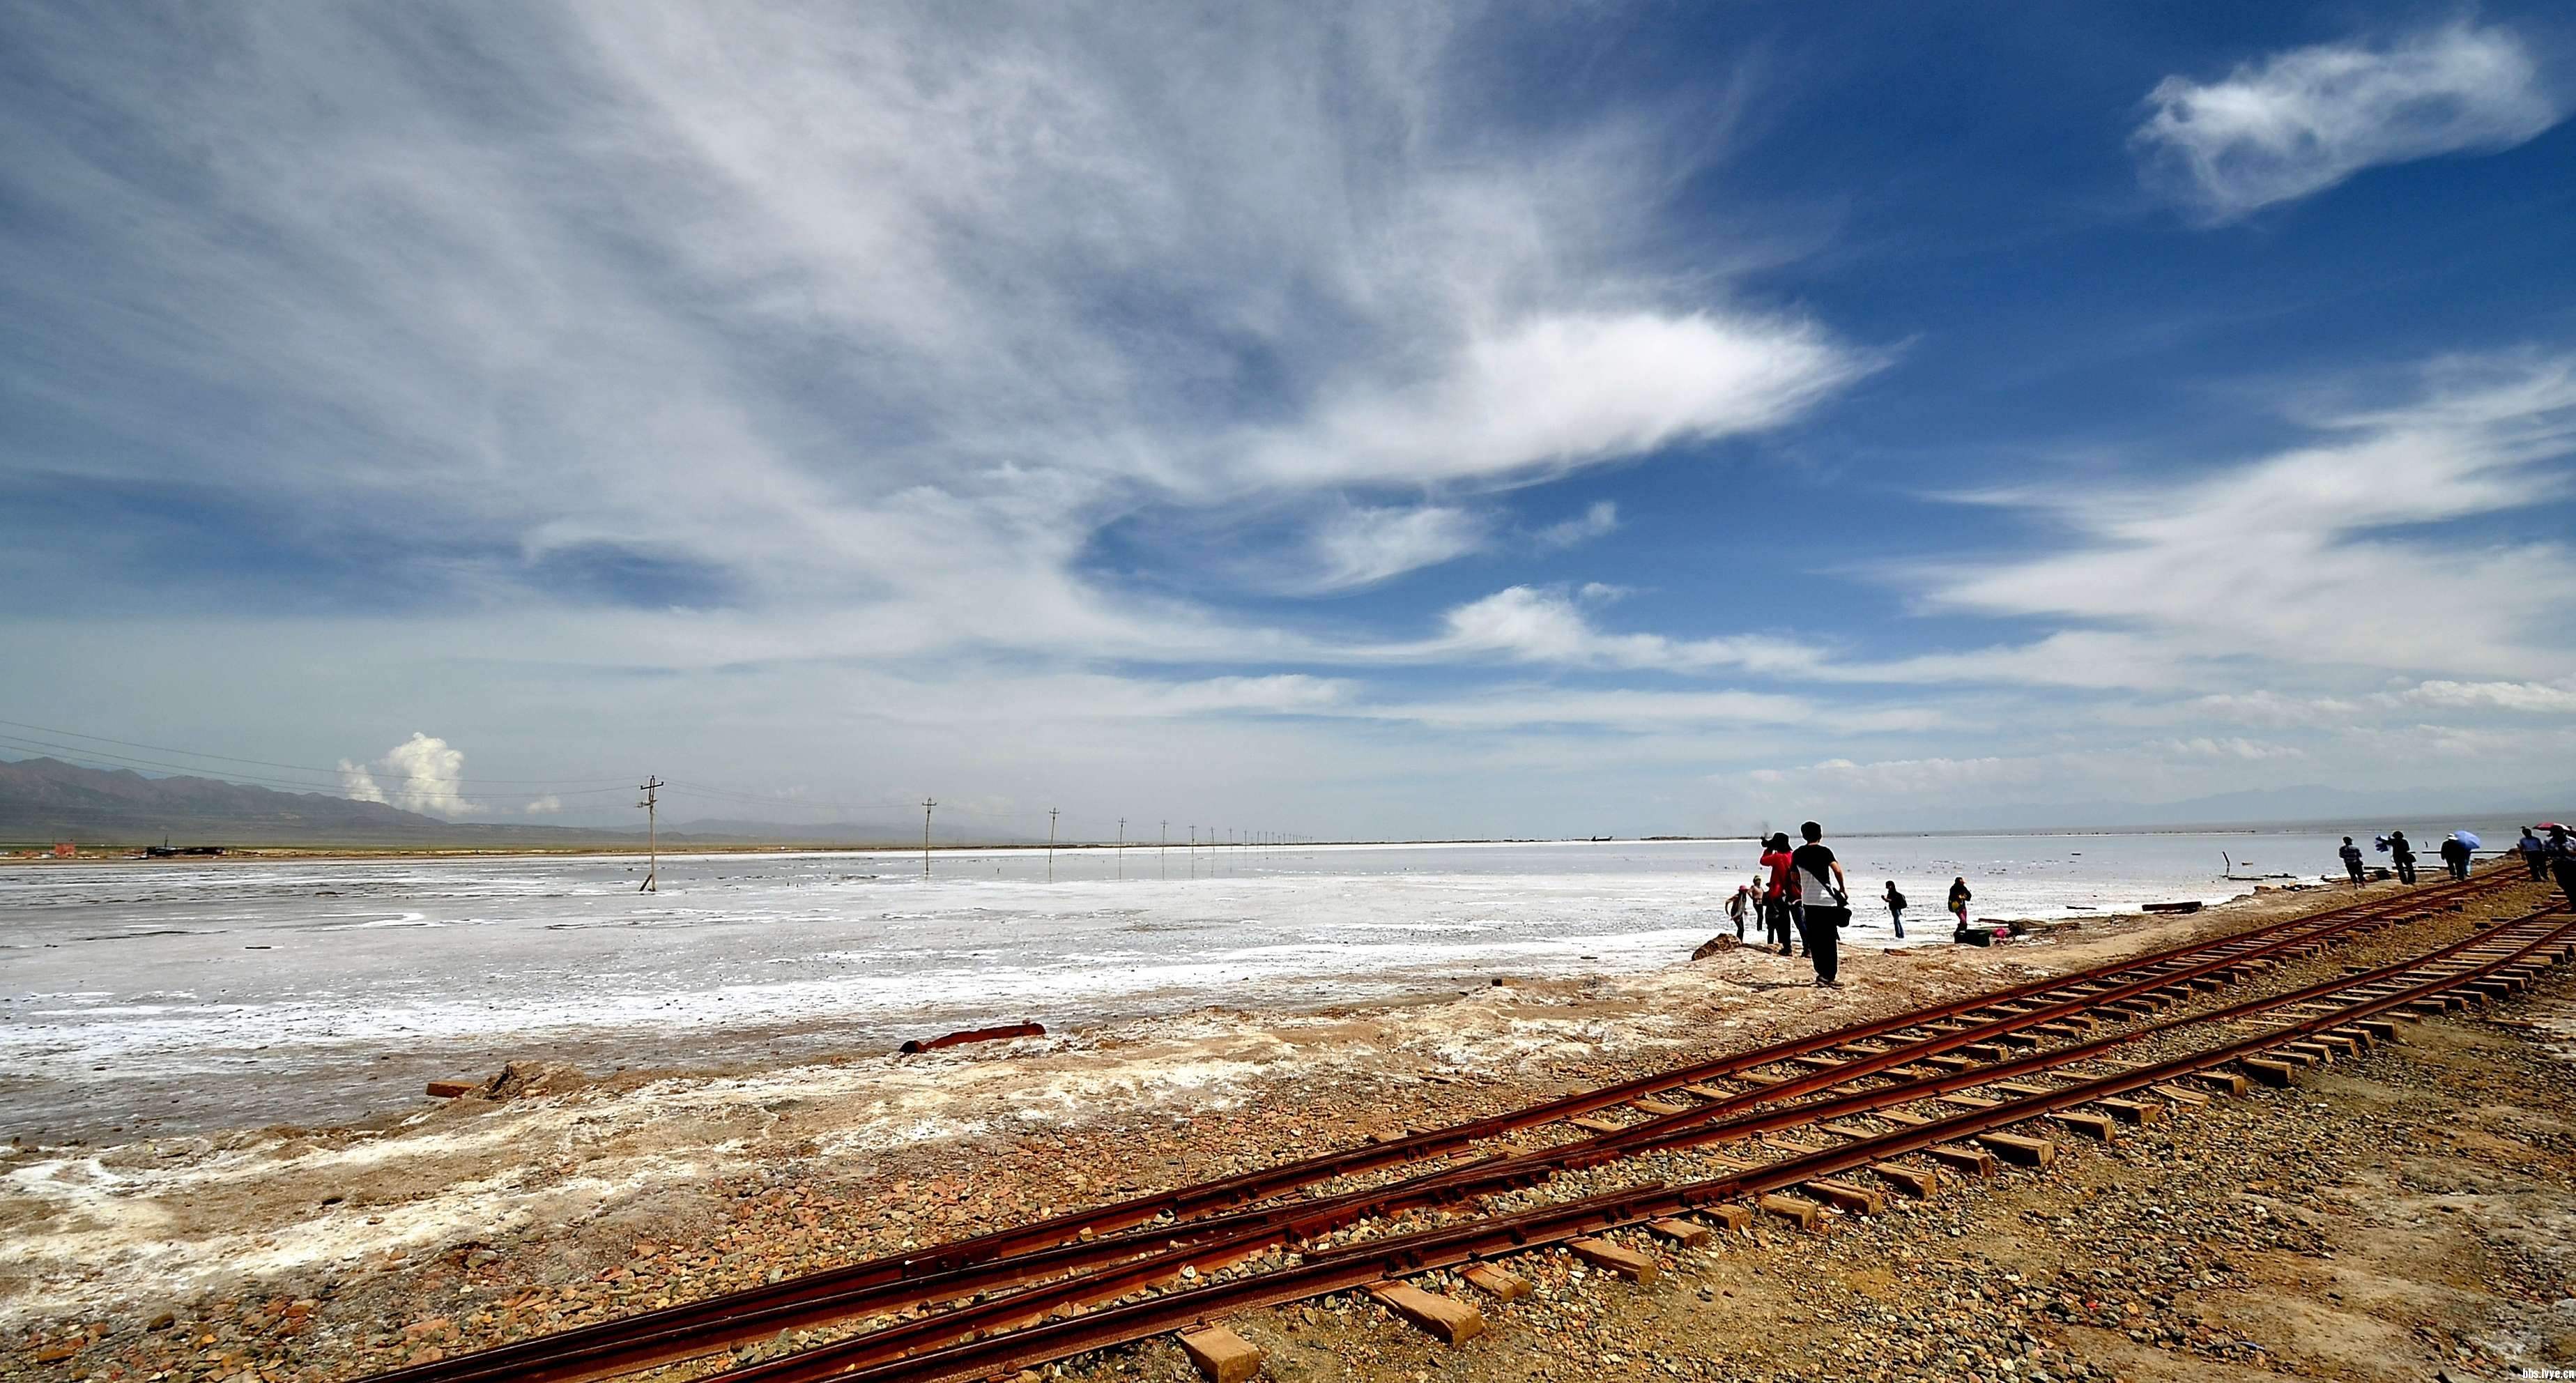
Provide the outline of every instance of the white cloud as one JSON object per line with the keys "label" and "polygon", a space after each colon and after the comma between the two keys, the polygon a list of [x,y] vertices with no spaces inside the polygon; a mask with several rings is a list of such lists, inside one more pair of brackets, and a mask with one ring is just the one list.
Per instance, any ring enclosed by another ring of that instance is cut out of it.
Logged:
{"label": "white cloud", "polygon": [[2362,702],[2342,698],[2287,696],[2264,688],[2249,692],[2210,694],[2184,704],[2187,714],[2196,718],[2215,718],[2237,723],[2283,728],[2346,725],[2367,709]]}
{"label": "white cloud", "polygon": [[1515,661],[1583,667],[1674,670],[1681,671],[1732,668],[1763,672],[1796,673],[1818,665],[1816,652],[1788,641],[1759,636],[1731,636],[1682,641],[1654,634],[1613,634],[1597,630],[1571,597],[1559,591],[1517,585],[1445,612],[1443,636],[1424,643],[1374,650],[1375,656],[1416,658],[1491,655]]}
{"label": "white cloud", "polygon": [[384,804],[387,800],[380,786],[366,767],[344,758],[337,761],[342,783],[342,795],[351,800]]}
{"label": "white cloud", "polygon": [[2154,110],[2133,139],[2153,170],[2212,219],[2224,220],[2333,186],[2363,168],[2459,152],[2492,152],[2524,142],[2557,122],[2561,114],[2523,42],[2509,28],[2458,23],[2383,44],[2324,44],[2279,53],[2212,83],[2169,75],[2147,97]]}
{"label": "white cloud", "polygon": [[2430,679],[2387,699],[2401,703],[2457,709],[2485,709],[2544,714],[2576,714],[2576,684],[2502,681],[2468,682]]}
{"label": "white cloud", "polygon": [[2165,485],[2100,484],[2005,499],[2066,523],[2076,539],[2064,552],[1918,573],[1925,603],[1935,610],[2079,620],[2138,636],[2123,659],[2221,659],[2548,678],[2576,670],[2576,649],[2564,639],[2564,591],[2576,583],[2576,560],[2562,541],[2503,544],[2481,535],[2422,531],[2420,526],[2561,500],[2569,486],[2561,461],[2576,444],[2576,362],[2551,358],[2448,362],[2428,370],[2415,399],[2396,405],[2327,413],[2314,419],[2323,440]]}
{"label": "white cloud", "polygon": [[[338,551],[435,552],[424,574],[492,607],[555,595],[549,564],[646,552],[767,616],[771,643],[828,625],[884,654],[1000,648],[1078,658],[1206,659],[1263,642],[1190,601],[1084,573],[1100,529],[1145,507],[1226,516],[1348,491],[1513,483],[1675,442],[1776,426],[1869,364],[1815,323],[1739,310],[1727,301],[1728,246],[1654,250],[1666,198],[1720,150],[1674,119],[1634,107],[1507,143],[1489,138],[1485,66],[1453,49],[1455,15],[1436,5],[1230,12],[1192,26],[1147,13],[1026,12],[1002,30],[940,7],[788,9],[580,4],[450,25],[413,11],[226,11],[189,36],[140,19],[40,26],[44,88],[81,90],[120,132],[115,158],[63,120],[29,120],[0,185],[84,246],[79,274],[30,272],[27,331],[71,338],[149,396],[245,397],[332,420],[282,436],[179,428],[186,455],[145,465],[109,448],[41,459],[89,482],[158,483],[165,467]],[[1357,584],[1472,547],[1459,511],[1433,506],[1407,522],[1328,543],[1331,580]],[[77,390],[66,402],[125,428],[142,412]],[[687,611],[663,623],[668,645],[715,621]]]}
{"label": "white cloud", "polygon": [[441,739],[417,732],[390,750],[369,768],[342,758],[339,763],[344,795],[359,801],[386,802],[410,811],[456,818],[483,810],[480,804],[466,800],[461,793],[464,755]]}
{"label": "white cloud", "polygon": [[532,799],[521,808],[524,815],[544,815],[559,814],[564,810],[559,796],[548,794]]}
{"label": "white cloud", "polygon": [[1354,508],[1342,512],[1319,528],[1311,541],[1315,570],[1304,588],[1314,591],[1342,590],[1373,584],[1416,569],[1442,563],[1479,550],[1486,543],[1487,525],[1480,517],[1462,509],[1434,506],[1406,508]]}
{"label": "white cloud", "polygon": [[2298,747],[2232,737],[2197,736],[2156,742],[2147,747],[2154,751],[2182,758],[2201,758],[2245,762],[2260,762],[2307,757],[2306,752]]}
{"label": "white cloud", "polygon": [[1616,502],[1603,500],[1592,503],[1583,514],[1542,528],[1536,536],[1542,546],[1552,548],[1569,548],[1607,535],[1618,528],[1619,521]]}
{"label": "white cloud", "polygon": [[1307,427],[1265,439],[1248,458],[1253,473],[1280,483],[1460,481],[1550,473],[1682,442],[1776,427],[1871,367],[1806,323],[1696,313],[1679,316],[1638,313],[1540,316],[1475,336],[1431,378],[1409,386],[1360,385],[1329,401]]}

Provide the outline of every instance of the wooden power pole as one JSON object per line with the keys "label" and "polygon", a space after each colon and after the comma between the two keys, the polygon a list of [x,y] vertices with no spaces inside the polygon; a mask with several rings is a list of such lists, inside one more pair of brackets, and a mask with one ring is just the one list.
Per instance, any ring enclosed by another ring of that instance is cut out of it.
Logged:
{"label": "wooden power pole", "polygon": [[647,782],[638,788],[645,795],[637,805],[648,812],[648,875],[637,891],[658,893],[658,850],[657,827],[658,788],[666,784],[649,773]]}

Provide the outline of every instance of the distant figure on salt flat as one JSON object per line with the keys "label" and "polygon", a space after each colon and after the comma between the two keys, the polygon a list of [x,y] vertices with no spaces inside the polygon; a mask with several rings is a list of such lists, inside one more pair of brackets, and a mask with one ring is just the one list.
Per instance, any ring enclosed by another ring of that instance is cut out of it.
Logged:
{"label": "distant figure on salt flat", "polygon": [[2365,883],[2364,855],[2351,836],[2345,836],[2338,852],[2345,866],[2352,886],[2359,887]]}
{"label": "distant figure on salt flat", "polygon": [[1908,905],[1905,895],[1899,891],[1895,881],[1887,880],[1884,901],[1890,913],[1894,936],[1901,939],[1905,936],[1902,917],[1903,912]]}

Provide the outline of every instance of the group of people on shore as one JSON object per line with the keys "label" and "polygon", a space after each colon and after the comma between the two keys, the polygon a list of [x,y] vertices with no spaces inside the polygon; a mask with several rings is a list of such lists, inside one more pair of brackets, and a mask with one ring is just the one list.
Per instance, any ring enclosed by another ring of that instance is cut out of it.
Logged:
{"label": "group of people on shore", "polygon": [[[1761,842],[1760,868],[1746,885],[1737,887],[1726,908],[1738,941],[1747,940],[1747,921],[1759,919],[1765,946],[1776,946],[1783,957],[1798,955],[1801,946],[1814,967],[1817,987],[1839,988],[1838,934],[1853,921],[1847,881],[1841,862],[1823,842],[1820,824],[1809,820],[1800,826],[1801,843],[1793,847],[1786,833],[1775,833]],[[1985,945],[1991,938],[1991,930],[1970,927],[1967,910],[1973,895],[1962,876],[1955,878],[1948,892],[1947,908],[1958,920],[1952,940]],[[1896,938],[1905,938],[1904,914],[1910,903],[1893,880],[1887,880],[1883,897]]]}
{"label": "group of people on shore", "polygon": [[[2522,859],[2531,881],[2548,882],[2554,878],[2572,902],[2576,902],[2576,840],[2565,825],[2553,822],[2524,827],[2513,851]],[[2399,882],[2410,885],[2417,883],[2417,858],[2413,846],[2402,830],[2393,830],[2375,839],[2374,847],[2390,856],[2390,868]],[[2475,837],[2454,830],[2437,849],[2448,876],[2458,881],[2468,878],[2477,842]],[[2344,836],[2338,854],[2354,887],[2367,883],[2366,855],[2351,836]]]}

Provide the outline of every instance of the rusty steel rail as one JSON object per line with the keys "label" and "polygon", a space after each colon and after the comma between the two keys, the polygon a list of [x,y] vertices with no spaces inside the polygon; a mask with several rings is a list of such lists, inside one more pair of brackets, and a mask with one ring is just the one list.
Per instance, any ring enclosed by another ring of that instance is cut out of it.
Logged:
{"label": "rusty steel rail", "polygon": [[[2493,870],[2488,875],[2371,899],[1793,1041],[1580,1092],[1496,1116],[1051,1219],[895,1257],[879,1259],[376,1375],[378,1383],[473,1383],[504,1378],[550,1383],[605,1377],[696,1357],[784,1330],[948,1299],[1167,1249],[1175,1239],[1228,1241],[1282,1226],[1312,1227],[1371,1213],[1367,1207],[1431,1193],[1461,1170],[1448,1164],[1394,1185],[1301,1203],[1239,1210],[1167,1225],[1152,1222],[1238,1206],[1318,1181],[1461,1152],[1478,1140],[1603,1109],[1646,1095],[2063,991],[2071,998],[1946,1033],[1939,1032],[1838,1067],[1664,1118],[1699,1123],[1724,1112],[1801,1093],[1929,1056],[2375,925],[2431,913],[2461,898],[2519,882]],[[2106,989],[2082,990],[2126,975],[2139,977]]]}
{"label": "rusty steel rail", "polygon": [[[891,1359],[874,1359],[885,1341],[867,1334],[735,1370],[726,1376],[747,1383],[935,1383],[984,1377],[1142,1338],[1235,1312],[1356,1288],[1380,1280],[1512,1254],[1721,1202],[1783,1190],[1945,1142],[1975,1136],[2224,1065],[2421,1000],[2470,986],[2550,950],[2557,964],[2575,952],[2576,920],[2546,920],[2564,909],[2552,906],[2413,960],[2302,990],[2295,1003],[2387,984],[2391,978],[2503,940],[2504,953],[2363,998],[2333,1012],[2168,1060],[2082,1080],[2075,1084],[1678,1187],[1657,1184],[1316,1253],[1298,1265],[1236,1280],[1170,1292],[1150,1299]],[[2197,1025],[2225,1021],[2214,1013],[2178,1021]],[[1961,1082],[1965,1073],[1925,1083]]]}
{"label": "rusty steel rail", "polygon": [[1067,1305],[1105,1300],[1169,1281],[1185,1266],[1204,1269],[1230,1264],[1267,1249],[1293,1244],[1359,1219],[1420,1205],[1455,1203],[1544,1181],[1556,1173],[1625,1157],[1830,1120],[2090,1059],[2102,1050],[2176,1028],[2229,1021],[2262,1010],[2311,1003],[2320,997],[2390,980],[2489,942],[2520,921],[2499,924],[2452,945],[2377,969],[2276,996],[2257,997],[2210,1013],[2177,1018],[2147,1030],[2117,1034],[1991,1067],[1937,1077],[1708,1126],[1668,1129],[1662,1121],[1629,1131],[1658,1137],[1620,1141],[1614,1135],[1445,1170],[1392,1187],[1298,1207],[1288,1216],[1258,1218],[1200,1242],[1172,1241],[1166,1250],[1071,1280],[1041,1284],[921,1319],[893,1324],[838,1344],[842,1368],[865,1368],[977,1334],[1024,1327]]}

